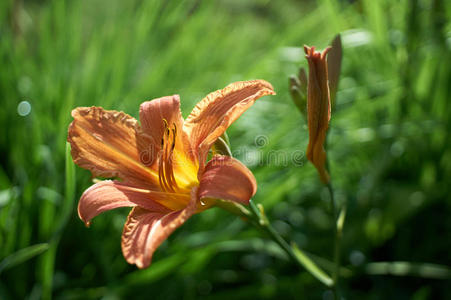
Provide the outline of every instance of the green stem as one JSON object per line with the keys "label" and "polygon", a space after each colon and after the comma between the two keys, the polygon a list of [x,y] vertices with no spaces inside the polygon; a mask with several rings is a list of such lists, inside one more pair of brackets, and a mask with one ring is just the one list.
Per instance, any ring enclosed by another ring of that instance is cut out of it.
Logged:
{"label": "green stem", "polygon": [[285,251],[290,258],[302,267],[304,267],[302,265],[299,261],[292,248],[279,234],[270,223],[266,223],[260,227]]}
{"label": "green stem", "polygon": [[[340,217],[338,214],[337,205],[335,200],[333,187],[330,179],[326,186],[327,186],[331,201],[331,205],[333,225],[333,235],[334,245],[333,256],[334,268],[332,276],[333,286],[332,291],[336,300],[340,299],[338,290],[340,263],[340,251],[341,235],[342,223],[340,228],[338,228],[338,221]],[[326,169],[331,177],[329,157],[327,154],[326,159]],[[324,147],[327,151],[329,131],[327,131]]]}
{"label": "green stem", "polygon": [[322,269],[305,253],[294,243],[292,241],[291,245],[284,239],[280,235],[273,227],[265,214],[263,206],[259,204],[255,205],[251,199],[250,204],[250,209],[245,208],[243,205],[228,201],[218,200],[215,205],[242,218],[268,235],[274,242],[278,244],[283,251],[299,266],[307,271],[327,287],[333,287],[333,279]]}
{"label": "green stem", "polygon": [[250,220],[253,225],[262,230],[274,241],[278,244],[295,263],[309,272],[318,280],[325,285],[329,287],[333,285],[333,280],[306,255],[298,248],[296,244],[292,243],[292,245],[288,244],[273,227],[267,217],[265,213],[262,205],[256,206],[251,199],[250,204],[251,217]]}
{"label": "green stem", "polygon": [[286,252],[288,256],[296,262],[299,263],[298,260],[291,247],[280,235],[272,226],[264,213],[263,207],[261,205],[256,207],[252,201],[250,205],[252,214],[256,219],[254,224],[261,229],[266,233]]}
{"label": "green stem", "polygon": [[330,195],[333,220],[333,226],[334,246],[333,259],[334,265],[334,269],[332,275],[333,283],[333,291],[335,299],[339,299],[338,290],[339,275],[340,263],[340,248],[341,234],[337,227],[338,215],[336,202],[335,201],[333,188],[330,180],[327,186]]}

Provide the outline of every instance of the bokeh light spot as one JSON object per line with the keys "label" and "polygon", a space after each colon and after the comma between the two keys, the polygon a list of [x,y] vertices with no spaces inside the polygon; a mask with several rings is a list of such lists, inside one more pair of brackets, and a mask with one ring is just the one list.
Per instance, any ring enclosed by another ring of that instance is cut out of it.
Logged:
{"label": "bokeh light spot", "polygon": [[22,101],[18,104],[17,111],[20,116],[27,116],[31,111],[31,104],[27,101]]}

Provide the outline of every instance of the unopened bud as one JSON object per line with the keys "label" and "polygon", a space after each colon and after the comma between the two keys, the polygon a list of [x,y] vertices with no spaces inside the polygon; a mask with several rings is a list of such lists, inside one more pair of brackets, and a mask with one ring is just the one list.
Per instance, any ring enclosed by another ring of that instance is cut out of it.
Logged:
{"label": "unopened bud", "polygon": [[293,101],[299,110],[306,119],[307,117],[307,98],[306,87],[304,92],[302,88],[301,84],[298,78],[294,76],[290,76],[289,81],[289,89],[291,97]]}
{"label": "unopened bud", "polygon": [[330,90],[330,98],[332,110],[334,110],[335,104],[335,100],[338,87],[340,73],[341,69],[342,55],[342,46],[340,34],[336,35],[331,44],[331,49],[328,53],[327,63],[328,67],[329,86]]}
{"label": "unopened bud", "polygon": [[308,160],[312,162],[317,169],[323,183],[327,184],[330,180],[329,175],[325,167],[326,161],[326,153],[324,148],[324,144],[331,114],[330,97],[330,93],[328,79],[328,69],[326,56],[330,48],[326,48],[323,52],[315,51],[314,47],[303,46],[305,51],[309,66],[308,86],[307,95],[307,113],[308,119],[309,141],[306,155]]}

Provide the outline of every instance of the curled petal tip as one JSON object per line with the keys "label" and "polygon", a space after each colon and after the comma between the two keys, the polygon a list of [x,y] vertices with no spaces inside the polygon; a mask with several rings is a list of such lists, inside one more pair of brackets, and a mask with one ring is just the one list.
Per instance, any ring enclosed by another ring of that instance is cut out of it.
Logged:
{"label": "curled petal tip", "polygon": [[333,47],[329,46],[328,47],[324,49],[321,53],[321,59],[324,59],[329,52],[332,48]]}
{"label": "curled petal tip", "polygon": [[273,88],[272,84],[265,80],[260,80],[262,79],[256,81],[260,82],[263,85],[268,89],[273,92],[274,92],[274,88]]}
{"label": "curled petal tip", "polygon": [[71,116],[74,117],[78,114],[78,112],[81,107],[78,107],[74,109],[71,111]]}
{"label": "curled petal tip", "polygon": [[252,80],[248,81],[240,81],[229,84],[224,89],[215,91],[207,95],[203,100],[199,102],[185,121],[183,125],[184,130],[190,138],[192,147],[199,162],[198,177],[202,174],[210,147],[225,131],[225,130],[261,97],[275,94],[274,90],[271,84],[264,80]]}

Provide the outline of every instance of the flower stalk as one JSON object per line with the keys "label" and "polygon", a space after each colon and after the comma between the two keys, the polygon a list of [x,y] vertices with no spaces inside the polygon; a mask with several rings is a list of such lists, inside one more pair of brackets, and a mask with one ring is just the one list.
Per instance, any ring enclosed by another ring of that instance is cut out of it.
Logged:
{"label": "flower stalk", "polygon": [[338,299],[338,282],[339,278],[340,258],[340,249],[339,245],[340,241],[340,237],[338,233],[337,224],[337,210],[335,201],[333,188],[331,183],[329,180],[327,187],[330,197],[331,202],[331,206],[333,225],[333,235],[332,233],[334,246],[333,254],[333,258],[334,266],[332,274],[334,299]]}
{"label": "flower stalk", "polygon": [[309,72],[307,82],[307,95],[302,98],[303,94],[298,92],[301,87],[305,86],[305,81],[302,85],[299,75],[298,80],[291,80],[290,86],[293,99],[297,105],[300,99],[306,100],[307,104],[307,118],[309,134],[309,141],[307,149],[307,157],[317,169],[320,178],[322,182],[327,188],[330,196],[333,225],[333,241],[334,245],[333,256],[334,266],[332,274],[332,284],[331,284],[335,299],[339,299],[338,288],[340,264],[340,245],[345,216],[345,211],[344,206],[338,215],[337,204],[335,200],[333,187],[330,178],[330,168],[328,156],[326,154],[327,146],[328,128],[330,124],[331,112],[335,106],[335,101],[341,67],[342,53],[341,38],[338,34],[332,42],[332,47],[328,47],[322,52],[316,51],[314,47],[303,46],[309,66]]}
{"label": "flower stalk", "polygon": [[249,209],[240,204],[227,201],[219,200],[216,205],[217,206],[239,216],[244,220],[247,221],[263,232],[270,238],[286,253],[289,258],[301,268],[304,269],[326,286],[331,288],[333,285],[333,279],[323,270],[293,242],[290,244],[275,230],[265,213],[263,205],[259,204],[256,205],[251,199],[249,203]]}

